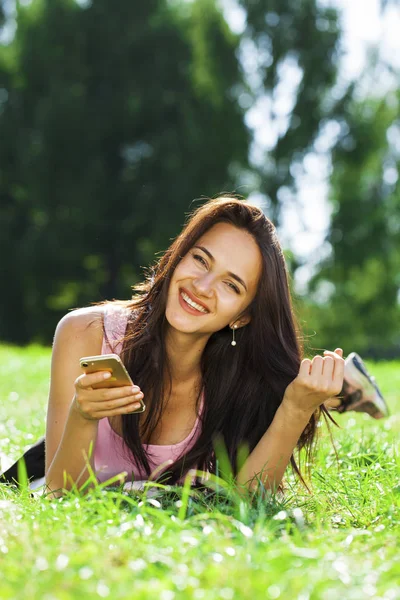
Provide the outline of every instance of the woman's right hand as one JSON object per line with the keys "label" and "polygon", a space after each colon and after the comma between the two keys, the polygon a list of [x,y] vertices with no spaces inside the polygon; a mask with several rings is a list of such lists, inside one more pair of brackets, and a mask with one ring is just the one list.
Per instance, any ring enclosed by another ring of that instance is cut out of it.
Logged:
{"label": "woman's right hand", "polygon": [[92,386],[105,380],[111,376],[109,372],[99,371],[98,372],[79,376],[74,382],[75,388],[75,393],[72,404],[73,408],[86,420],[99,420],[103,418],[119,415],[129,414],[140,408],[143,397],[143,393],[138,386],[126,386],[110,388],[98,388],[94,389]]}

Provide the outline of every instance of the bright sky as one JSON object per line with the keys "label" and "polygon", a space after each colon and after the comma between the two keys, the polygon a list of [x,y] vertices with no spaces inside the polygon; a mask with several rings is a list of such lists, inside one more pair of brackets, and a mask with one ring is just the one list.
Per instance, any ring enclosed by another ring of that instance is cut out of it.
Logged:
{"label": "bright sky", "polygon": [[[282,215],[282,223],[279,233],[283,245],[292,249],[299,257],[307,260],[307,265],[298,270],[296,277],[297,286],[300,291],[313,272],[318,261],[329,252],[329,247],[322,245],[329,223],[330,209],[327,197],[327,176],[329,168],[329,157],[312,154],[305,159],[305,173],[300,176],[298,182],[300,187],[299,194],[295,197],[284,195],[285,206]],[[321,4],[337,6],[341,11],[343,27],[343,55],[340,67],[341,77],[346,81],[353,79],[360,79],[363,72],[369,47],[379,43],[381,56],[398,69],[400,69],[400,10],[391,6],[381,16],[379,0],[320,0]],[[291,109],[291,92],[298,82],[299,74],[296,65],[289,65],[286,70],[277,103],[281,113],[274,126],[268,117],[272,108],[270,99],[265,99],[248,111],[247,122],[254,129],[256,146],[252,154],[257,161],[275,144],[280,129],[285,129],[285,116]],[[219,0],[225,11],[226,19],[234,31],[241,32],[245,24],[245,14],[236,4],[235,0]],[[326,152],[335,136],[335,127],[330,127],[316,144],[319,152]],[[381,81],[365,81],[364,86],[373,92],[379,82],[378,90],[394,84],[386,72],[381,74]],[[244,50],[243,56],[251,75],[252,65],[251,51]],[[257,201],[257,196],[251,198]],[[241,191],[245,196],[245,190]]]}

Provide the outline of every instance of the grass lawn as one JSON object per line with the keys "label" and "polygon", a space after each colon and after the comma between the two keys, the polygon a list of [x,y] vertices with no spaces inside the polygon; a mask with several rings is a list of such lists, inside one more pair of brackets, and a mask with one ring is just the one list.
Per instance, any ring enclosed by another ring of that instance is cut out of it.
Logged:
{"label": "grass lawn", "polygon": [[[311,479],[312,493],[308,493],[289,476],[287,493],[283,500],[260,501],[253,506],[233,499],[226,501],[220,492],[212,497],[196,495],[187,499],[180,488],[175,494],[164,490],[156,498],[146,493],[132,496],[100,487],[88,496],[69,495],[59,500],[50,500],[0,484],[0,599],[57,600],[73,598],[198,599],[256,599],[313,600],[400,599],[400,462],[399,455],[400,407],[400,363],[381,363],[369,366],[379,382],[391,408],[391,417],[378,422],[363,414],[350,413],[338,417],[341,429],[333,428],[338,462],[325,425],[321,427],[321,440]],[[50,351],[36,346],[24,349],[0,346],[1,403],[0,408],[0,454],[14,460],[44,432],[49,373]]]}

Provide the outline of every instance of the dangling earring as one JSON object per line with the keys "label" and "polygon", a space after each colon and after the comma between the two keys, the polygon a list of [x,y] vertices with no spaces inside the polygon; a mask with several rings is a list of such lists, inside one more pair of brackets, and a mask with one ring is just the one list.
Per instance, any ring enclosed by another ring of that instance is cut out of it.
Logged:
{"label": "dangling earring", "polygon": [[237,325],[234,325],[232,329],[233,337],[231,343],[232,346],[236,346],[235,336],[234,333],[235,335],[235,330],[237,327]]}

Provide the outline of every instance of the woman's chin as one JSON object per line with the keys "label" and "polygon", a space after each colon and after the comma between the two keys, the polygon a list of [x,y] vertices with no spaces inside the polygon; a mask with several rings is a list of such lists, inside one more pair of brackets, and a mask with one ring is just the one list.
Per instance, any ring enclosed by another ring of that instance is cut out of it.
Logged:
{"label": "woman's chin", "polygon": [[168,318],[166,314],[166,319],[170,328],[182,333],[195,333],[198,329],[195,324],[191,323],[184,319],[175,317]]}
{"label": "woman's chin", "polygon": [[179,332],[184,333],[199,333],[200,323],[196,323],[196,318],[188,314],[187,315],[183,313],[182,309],[174,310],[169,311],[167,308],[165,315],[168,323],[170,327]]}

